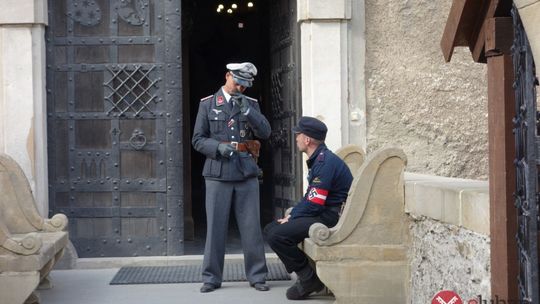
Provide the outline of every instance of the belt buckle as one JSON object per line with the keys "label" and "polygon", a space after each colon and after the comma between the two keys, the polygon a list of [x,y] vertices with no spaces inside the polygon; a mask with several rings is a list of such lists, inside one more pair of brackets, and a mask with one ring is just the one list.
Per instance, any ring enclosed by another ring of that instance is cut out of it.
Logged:
{"label": "belt buckle", "polygon": [[238,150],[238,148],[239,142],[235,141],[231,141],[231,145],[236,149],[234,150]]}

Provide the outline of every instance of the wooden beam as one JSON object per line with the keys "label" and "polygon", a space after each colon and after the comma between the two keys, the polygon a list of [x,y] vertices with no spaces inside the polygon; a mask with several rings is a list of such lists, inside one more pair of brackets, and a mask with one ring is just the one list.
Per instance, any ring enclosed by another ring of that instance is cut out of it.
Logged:
{"label": "wooden beam", "polygon": [[502,2],[507,0],[489,0],[483,4],[483,6],[480,10],[475,28],[473,34],[470,38],[471,43],[470,48],[474,61],[484,63],[486,62],[485,52],[486,32],[487,20],[495,16],[495,14]]}
{"label": "wooden beam", "polygon": [[441,42],[441,48],[445,59],[448,63],[451,59],[454,47],[459,46],[468,46],[471,52],[474,62],[486,63],[485,49],[486,33],[485,29],[486,25],[486,20],[495,17],[505,17],[510,16],[511,0],[454,0],[452,4]]}
{"label": "wooden beam", "polygon": [[512,47],[514,35],[513,34],[513,22],[512,17],[497,17],[486,19],[486,26],[485,49],[485,53],[488,57],[492,56],[496,56],[504,54],[510,54],[511,47]]}
{"label": "wooden beam", "polygon": [[470,46],[470,50],[474,61],[480,63],[486,63],[486,58],[484,53],[485,47],[485,39],[486,41],[485,32],[485,22],[482,22],[482,24],[475,39],[470,41],[472,41],[472,44]]}
{"label": "wooden beam", "polygon": [[457,35],[460,22],[461,18],[466,6],[467,0],[454,0],[451,7],[443,34],[440,44],[444,57],[446,62],[450,62],[453,53],[454,47],[459,43],[455,41]]}
{"label": "wooden beam", "polygon": [[514,90],[512,86],[514,80],[513,65],[509,45],[512,24],[505,18],[490,18],[485,27],[487,64],[488,68],[488,106],[489,148],[489,181],[490,203],[491,265],[491,285],[492,299],[518,300],[517,289],[518,263],[516,238],[517,230],[517,213],[514,203],[513,194],[515,190],[515,171],[514,164],[515,152],[512,120],[515,115],[515,101]]}
{"label": "wooden beam", "polygon": [[471,31],[473,30],[477,15],[484,2],[489,0],[454,0],[452,4],[443,35],[440,44],[446,62],[450,62],[453,52],[455,46],[469,46],[470,42]]}

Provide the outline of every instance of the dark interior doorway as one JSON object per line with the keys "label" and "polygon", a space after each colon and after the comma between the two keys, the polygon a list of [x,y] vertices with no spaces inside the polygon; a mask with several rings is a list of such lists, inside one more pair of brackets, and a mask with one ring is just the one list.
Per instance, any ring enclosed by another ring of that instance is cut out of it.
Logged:
{"label": "dark interior doorway", "polygon": [[[269,65],[270,51],[268,1],[236,1],[198,0],[196,1],[183,1],[183,35],[184,97],[184,121],[186,141],[191,138],[200,99],[216,92],[224,84],[227,63],[249,61],[256,65],[258,72],[254,86],[248,89],[245,94],[259,100],[262,111],[270,121],[270,78]],[[204,248],[204,238],[206,234],[204,179],[201,175],[205,157],[191,148],[186,158],[190,160],[191,169],[186,171],[185,181],[190,180],[192,184],[185,190],[191,194],[191,205],[186,205],[186,214],[192,214],[193,230],[186,228],[185,254],[201,254]],[[271,179],[261,179],[261,221],[263,225],[273,220],[272,192]],[[234,217],[231,213],[227,253],[241,253],[240,241]],[[263,151],[259,164],[266,176],[271,177],[272,157],[267,143],[263,142]],[[190,225],[190,219],[186,219],[186,225]],[[219,5],[224,6],[218,13]],[[190,200],[187,194],[186,201]],[[189,135],[187,128],[189,124]]]}

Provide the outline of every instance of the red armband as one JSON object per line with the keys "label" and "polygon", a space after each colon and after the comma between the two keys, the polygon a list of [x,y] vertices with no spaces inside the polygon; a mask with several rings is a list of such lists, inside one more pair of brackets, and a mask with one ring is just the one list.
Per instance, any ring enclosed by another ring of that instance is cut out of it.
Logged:
{"label": "red armband", "polygon": [[328,194],[328,190],[313,187],[309,190],[308,197],[307,197],[310,202],[315,204],[324,205]]}

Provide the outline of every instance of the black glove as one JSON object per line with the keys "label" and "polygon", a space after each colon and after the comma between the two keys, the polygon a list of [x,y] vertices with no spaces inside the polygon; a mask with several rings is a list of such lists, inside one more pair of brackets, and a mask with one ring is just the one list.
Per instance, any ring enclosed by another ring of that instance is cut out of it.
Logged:
{"label": "black glove", "polygon": [[232,95],[232,99],[235,104],[240,108],[241,113],[245,114],[248,110],[249,108],[249,104],[247,98],[246,98],[241,94],[234,94],[236,95]]}
{"label": "black glove", "polygon": [[220,143],[217,148],[219,153],[224,157],[228,158],[232,156],[236,150],[231,144],[221,143]]}

